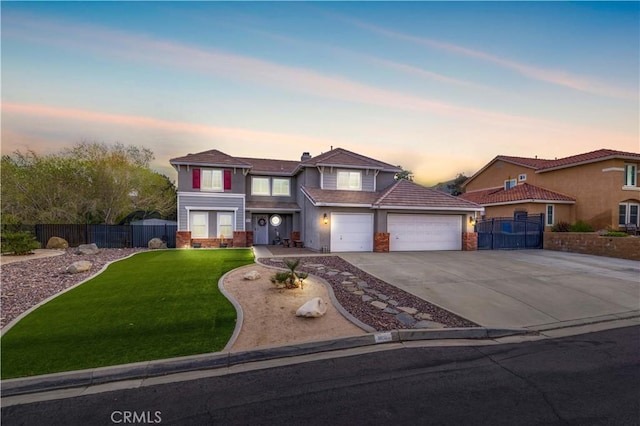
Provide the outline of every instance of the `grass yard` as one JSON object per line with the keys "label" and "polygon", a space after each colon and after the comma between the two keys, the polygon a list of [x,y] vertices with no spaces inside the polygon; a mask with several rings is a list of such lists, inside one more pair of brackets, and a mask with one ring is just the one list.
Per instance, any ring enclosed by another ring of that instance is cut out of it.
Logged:
{"label": "grass yard", "polygon": [[218,280],[228,271],[253,262],[253,252],[249,249],[232,249],[228,250],[171,250],[144,252],[112,264],[102,274],[45,304],[24,318],[1,338],[2,354],[1,375],[3,379],[90,368],[219,351],[226,345],[235,328],[236,314],[232,304],[218,291]]}

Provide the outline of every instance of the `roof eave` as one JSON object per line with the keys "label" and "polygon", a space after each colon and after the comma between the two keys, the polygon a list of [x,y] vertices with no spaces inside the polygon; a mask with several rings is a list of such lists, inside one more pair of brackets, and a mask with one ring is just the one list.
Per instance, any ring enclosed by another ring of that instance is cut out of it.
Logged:
{"label": "roof eave", "polygon": [[573,167],[605,161],[613,159],[631,160],[636,161],[640,161],[640,158],[632,156],[624,155],[619,155],[613,154],[608,156],[572,163],[546,168],[541,168],[535,171],[535,173],[541,173],[563,169]]}
{"label": "roof eave", "polygon": [[519,204],[527,203],[546,204],[575,204],[575,201],[563,200],[555,200],[533,199],[523,199],[525,200],[508,201],[504,202],[490,203],[478,203],[485,207],[497,206]]}
{"label": "roof eave", "polygon": [[480,206],[476,207],[448,207],[436,206],[408,206],[386,205],[376,205],[372,207],[376,209],[395,210],[416,210],[433,211],[470,212],[479,212],[484,211],[484,207]]}

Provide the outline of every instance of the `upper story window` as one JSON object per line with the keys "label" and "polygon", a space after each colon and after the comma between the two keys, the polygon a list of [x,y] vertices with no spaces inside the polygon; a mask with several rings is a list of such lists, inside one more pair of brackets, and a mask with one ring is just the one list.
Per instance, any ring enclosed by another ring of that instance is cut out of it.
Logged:
{"label": "upper story window", "polygon": [[290,180],[287,178],[272,178],[272,196],[290,196]]}
{"label": "upper story window", "polygon": [[637,186],[637,165],[635,164],[625,164],[624,169],[624,185],[627,186]]}
{"label": "upper story window", "polygon": [[252,195],[262,195],[267,196],[271,195],[270,190],[270,179],[266,177],[252,177]]}
{"label": "upper story window", "polygon": [[201,190],[202,191],[223,191],[231,189],[231,170],[211,169],[206,169],[194,168],[192,171],[192,188]]}
{"label": "upper story window", "polygon": [[507,190],[512,188],[516,186],[517,184],[517,183],[516,179],[509,179],[504,181],[504,189]]}
{"label": "upper story window", "polygon": [[252,178],[252,195],[269,196],[290,196],[290,179],[286,178],[253,177]]}
{"label": "upper story window", "polygon": [[527,175],[525,174],[519,174],[518,179],[518,180],[522,182],[522,181],[526,181],[527,177]]}
{"label": "upper story window", "polygon": [[362,190],[362,172],[358,171],[339,170],[337,173],[337,190]]}

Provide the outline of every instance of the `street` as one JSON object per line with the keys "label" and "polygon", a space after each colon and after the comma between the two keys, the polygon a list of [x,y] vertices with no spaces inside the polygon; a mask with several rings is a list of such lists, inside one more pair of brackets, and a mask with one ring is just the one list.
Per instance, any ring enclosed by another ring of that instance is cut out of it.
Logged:
{"label": "street", "polygon": [[125,424],[200,425],[299,425],[433,424],[442,425],[518,425],[589,424],[640,425],[640,327],[629,327],[557,339],[549,339],[517,344],[484,346],[434,347],[408,347],[353,356],[321,360],[281,367],[65,399],[10,406],[2,409],[2,425],[102,425]]}

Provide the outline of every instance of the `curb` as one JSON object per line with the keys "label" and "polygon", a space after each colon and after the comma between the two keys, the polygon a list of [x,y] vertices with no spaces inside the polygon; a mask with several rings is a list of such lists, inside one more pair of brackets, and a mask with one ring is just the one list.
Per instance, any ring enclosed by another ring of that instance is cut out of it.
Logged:
{"label": "curb", "polygon": [[194,371],[227,368],[240,364],[326,352],[390,343],[400,343],[408,341],[425,340],[470,339],[491,339],[508,336],[532,334],[530,329],[499,329],[479,327],[477,328],[419,329],[386,331],[336,339],[238,352],[221,352],[113,366],[5,380],[1,382],[1,396],[4,397],[48,391],[90,386],[125,380],[144,379],[172,374]]}

